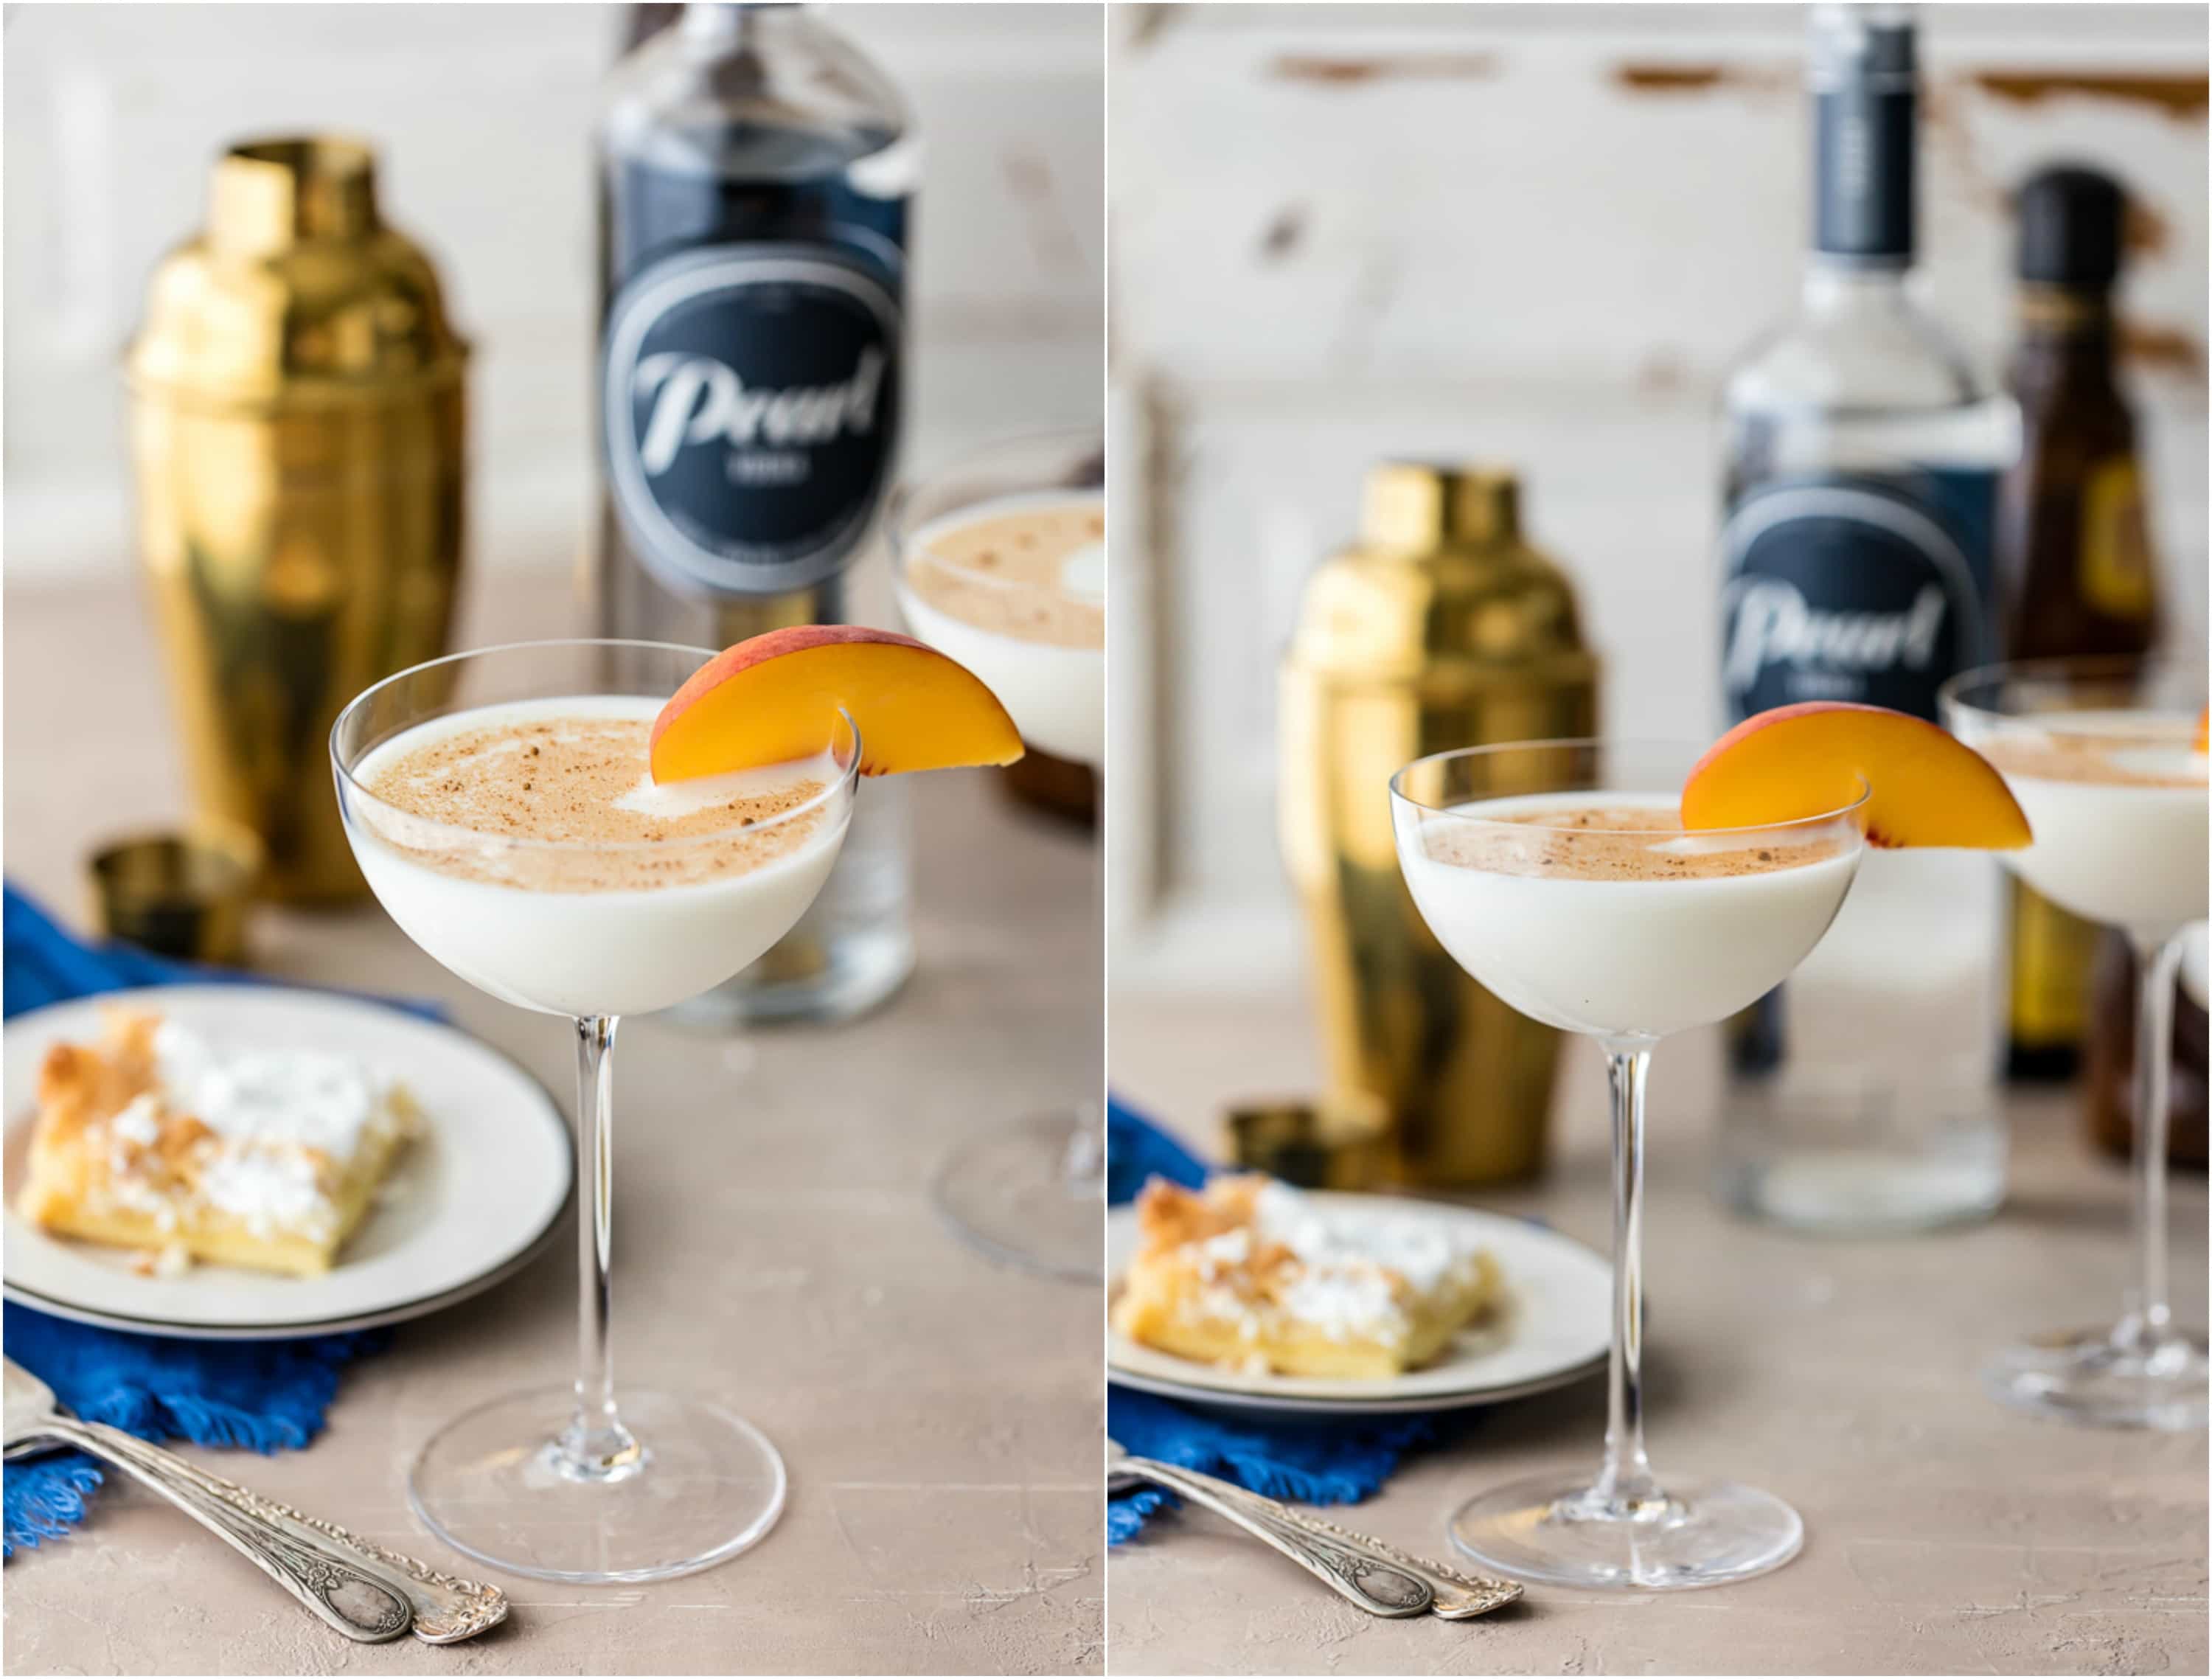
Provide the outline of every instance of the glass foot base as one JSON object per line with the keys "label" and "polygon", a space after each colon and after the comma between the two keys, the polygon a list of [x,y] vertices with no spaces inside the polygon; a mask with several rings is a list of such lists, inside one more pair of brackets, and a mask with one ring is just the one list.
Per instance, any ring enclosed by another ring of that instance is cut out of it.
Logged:
{"label": "glass foot base", "polygon": [[1984,1383],[1995,1398],[2024,1411],[2093,1427],[2148,1428],[2175,1433],[2202,1429],[2207,1426],[2208,1367],[2203,1335],[2175,1332],[2148,1346],[2128,1344],[2110,1329],[2056,1335],[2008,1348],[1984,1372]]}
{"label": "glass foot base", "polygon": [[989,1130],[957,1148],[940,1170],[933,1189],[935,1203],[957,1234],[994,1261],[1042,1274],[1079,1282],[1103,1279],[1103,1133],[1095,1122],[1072,1110],[1035,1116]]}
{"label": "glass foot base", "polygon": [[605,1469],[580,1470],[552,1444],[571,1423],[574,1389],[561,1385],[505,1396],[464,1414],[429,1439],[409,1474],[410,1504],[430,1532],[457,1550],[504,1573],[577,1583],[638,1582],[684,1574],[713,1566],[750,1548],[772,1528],[782,1511],[787,1484],[782,1460],[766,1438],[743,1420],[702,1401],[649,1390],[621,1393],[621,1414],[637,1449]]}
{"label": "glass foot base", "polygon": [[1601,1502],[1586,1484],[1559,1475],[1512,1482],[1473,1499],[1455,1513],[1448,1530],[1455,1548],[1492,1571],[1526,1582],[1589,1590],[1656,1591],[1698,1588],[1746,1579],[1779,1567],[1796,1554],[1802,1542],[1802,1524],[1792,1507],[1766,1493],[1728,1482],[1674,1482],[1663,1499],[1627,1506]]}

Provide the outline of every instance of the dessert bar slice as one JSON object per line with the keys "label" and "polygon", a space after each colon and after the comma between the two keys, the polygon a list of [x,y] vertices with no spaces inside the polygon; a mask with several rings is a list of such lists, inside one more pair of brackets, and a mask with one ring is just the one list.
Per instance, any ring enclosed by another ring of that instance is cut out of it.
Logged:
{"label": "dessert bar slice", "polygon": [[1459,1329],[1497,1302],[1500,1281],[1493,1257],[1438,1225],[1327,1210],[1286,1186],[1258,1175],[1217,1177],[1199,1194],[1155,1180],[1138,1201],[1142,1246],[1128,1268],[1112,1319],[1130,1339],[1178,1356],[1243,1371],[1382,1380],[1434,1359]]}
{"label": "dessert bar slice", "polygon": [[48,1231],[144,1251],[147,1268],[173,1274],[197,1259],[302,1275],[327,1272],[407,1141],[421,1129],[421,1114],[404,1090],[341,1055],[284,1047],[220,1057],[198,1037],[155,1014],[113,1008],[106,1013],[99,1043],[53,1045],[40,1068],[40,1107],[17,1210]]}

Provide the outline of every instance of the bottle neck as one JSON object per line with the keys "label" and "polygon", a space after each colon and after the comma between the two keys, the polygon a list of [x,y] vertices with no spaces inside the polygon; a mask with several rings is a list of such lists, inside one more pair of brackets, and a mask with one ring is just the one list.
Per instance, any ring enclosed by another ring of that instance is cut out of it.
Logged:
{"label": "bottle neck", "polygon": [[1816,250],[1811,254],[1803,277],[1802,300],[1808,314],[1827,317],[1897,306],[1905,293],[1911,272],[1910,264],[1901,261],[1879,261],[1861,258],[1843,258]]}
{"label": "bottle neck", "polygon": [[2025,335],[2057,340],[2109,341],[2113,329],[2112,300],[2109,289],[2083,288],[2026,283],[2020,288],[2019,318]]}
{"label": "bottle neck", "polygon": [[1887,271],[1908,268],[1913,260],[1915,229],[1917,90],[1910,76],[1848,76],[1814,93],[1814,192],[1812,246],[1817,259]]}
{"label": "bottle neck", "polygon": [[2021,289],[2018,313],[2021,333],[2015,362],[2016,370],[2032,381],[2037,369],[2108,379],[2114,356],[2115,329],[2110,291],[2029,283]]}

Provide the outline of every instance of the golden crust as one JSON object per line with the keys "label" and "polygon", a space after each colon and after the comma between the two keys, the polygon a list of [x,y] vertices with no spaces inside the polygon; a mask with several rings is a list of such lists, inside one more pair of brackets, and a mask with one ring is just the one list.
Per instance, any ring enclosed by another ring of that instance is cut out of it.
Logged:
{"label": "golden crust", "polygon": [[1313,1263],[1267,1232],[1260,1215],[1260,1198],[1270,1181],[1256,1174],[1217,1177],[1197,1193],[1155,1179],[1139,1195],[1137,1212],[1142,1244],[1126,1272],[1111,1313],[1115,1328],[1133,1340],[1172,1354],[1228,1368],[1308,1376],[1384,1380],[1437,1357],[1459,1329],[1492,1305],[1498,1295],[1498,1269],[1487,1252],[1468,1253],[1429,1289],[1372,1257],[1337,1256]]}
{"label": "golden crust", "polygon": [[[142,1273],[167,1274],[187,1257],[297,1274],[324,1273],[373,1202],[377,1188],[420,1123],[419,1110],[402,1090],[386,1098],[386,1122],[370,1128],[349,1161],[302,1144],[283,1145],[307,1171],[328,1214],[309,1229],[246,1220],[211,1203],[202,1190],[208,1171],[254,1143],[228,1144],[197,1116],[162,1104],[155,1046],[160,1015],[112,1007],[102,1011],[102,1038],[98,1045],[58,1043],[49,1049],[40,1070],[40,1106],[17,1209],[25,1218],[54,1232],[142,1251]],[[135,1124],[117,1122],[136,1104]]]}

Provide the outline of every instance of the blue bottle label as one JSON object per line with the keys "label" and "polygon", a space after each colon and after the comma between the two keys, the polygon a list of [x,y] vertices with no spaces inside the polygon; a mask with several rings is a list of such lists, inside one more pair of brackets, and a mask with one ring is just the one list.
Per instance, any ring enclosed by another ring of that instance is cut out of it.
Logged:
{"label": "blue bottle label", "polygon": [[762,593],[804,588],[841,570],[867,532],[889,482],[899,418],[902,325],[896,248],[879,240],[883,261],[834,244],[756,242],[694,247],[644,268],[618,293],[607,313],[601,364],[603,437],[608,479],[633,549],[665,584],[690,594]]}
{"label": "blue bottle label", "polygon": [[1894,476],[1837,475],[1771,481],[1741,496],[1729,511],[1723,533],[1725,578],[1721,600],[1723,683],[1732,715],[1738,719],[1778,705],[1823,698],[1883,705],[1935,721],[1937,690],[1952,674],[1989,659],[1990,537],[1997,478],[1988,471],[1932,470]]}

